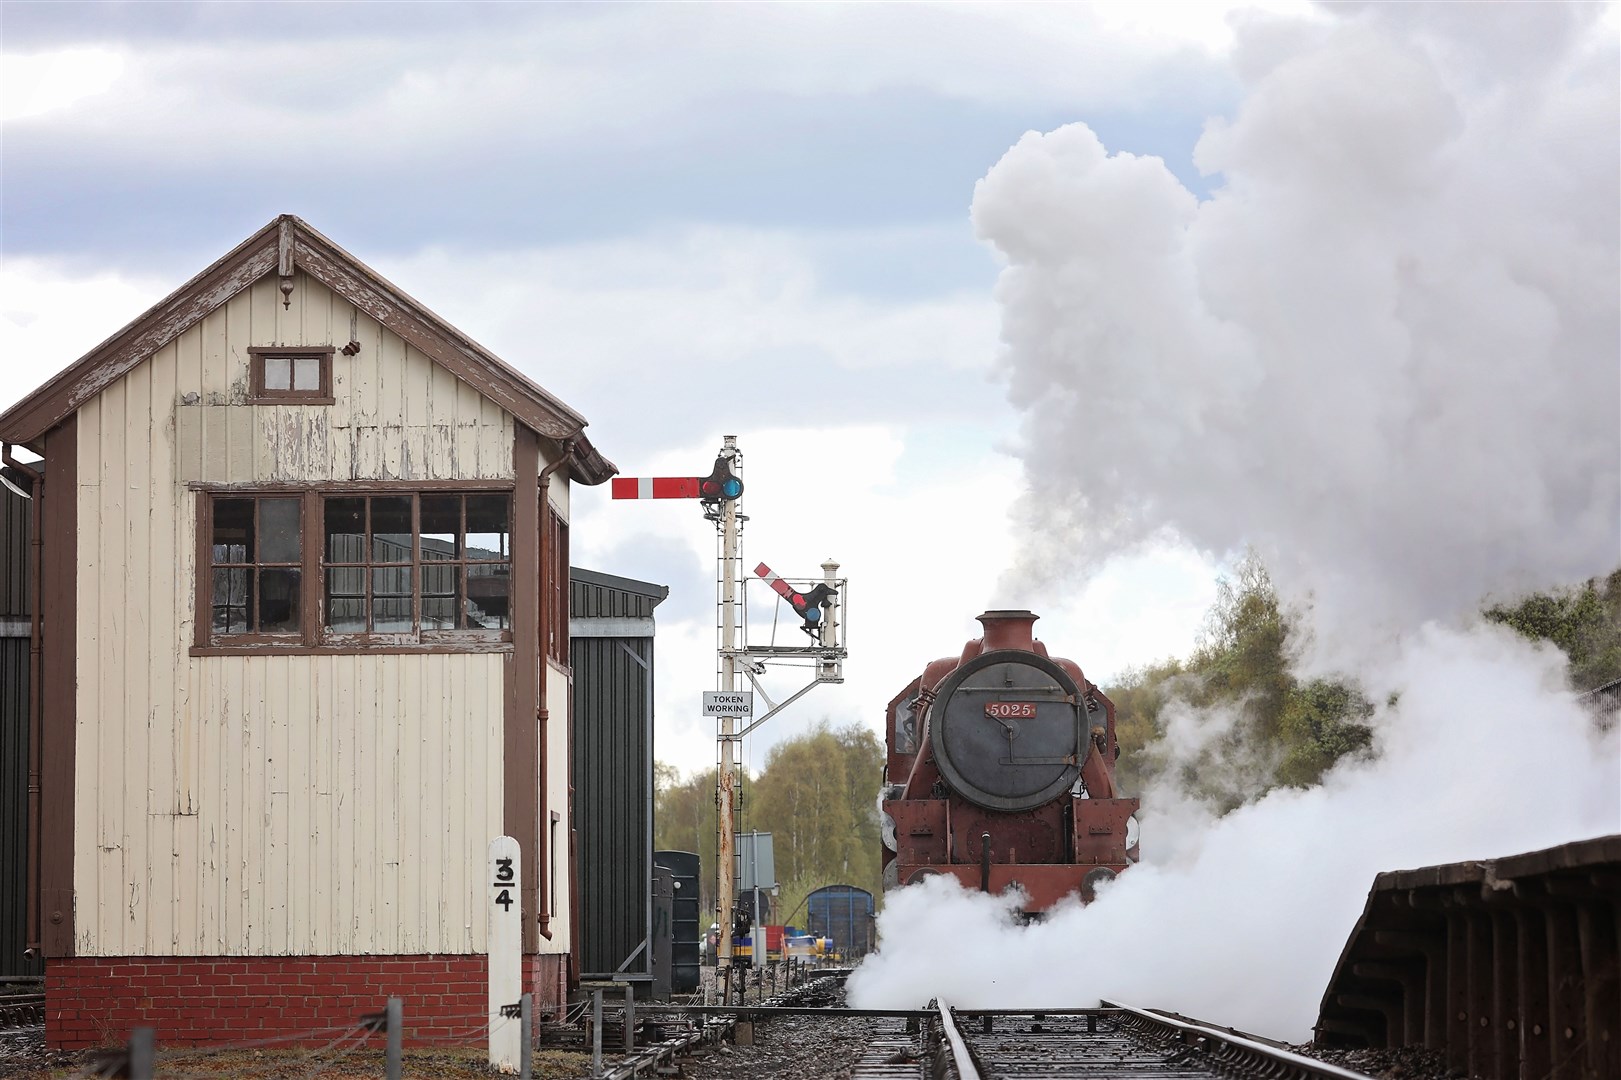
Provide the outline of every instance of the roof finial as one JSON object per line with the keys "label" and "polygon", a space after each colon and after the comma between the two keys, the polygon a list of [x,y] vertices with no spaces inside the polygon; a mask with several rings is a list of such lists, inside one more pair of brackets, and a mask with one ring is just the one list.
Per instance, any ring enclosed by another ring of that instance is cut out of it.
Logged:
{"label": "roof finial", "polygon": [[280,277],[280,290],[284,299],[284,309],[290,308],[290,298],[294,287],[293,278],[295,267],[293,248],[294,236],[292,218],[284,214],[278,221],[277,253],[278,259],[278,273]]}

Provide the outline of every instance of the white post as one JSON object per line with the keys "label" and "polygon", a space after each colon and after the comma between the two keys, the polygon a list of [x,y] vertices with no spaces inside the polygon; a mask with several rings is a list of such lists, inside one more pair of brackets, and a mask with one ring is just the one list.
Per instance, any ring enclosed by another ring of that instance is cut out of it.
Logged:
{"label": "white post", "polygon": [[520,846],[517,840],[509,836],[499,836],[488,845],[489,931],[488,935],[489,969],[488,1001],[489,1065],[497,1072],[510,1074],[519,1072],[522,1029],[520,1016],[503,1016],[503,1007],[519,1004],[522,994],[522,930]]}
{"label": "white post", "polygon": [[[820,629],[819,643],[826,648],[836,648],[839,644],[839,627],[842,599],[837,590],[837,573],[839,565],[830,558],[821,564],[824,574],[824,583],[834,592]],[[842,681],[842,663],[838,660],[820,659],[817,668],[819,677],[832,681]]]}
{"label": "white post", "polygon": [[[718,874],[717,903],[720,910],[717,985],[725,987],[733,956],[732,911],[735,890],[733,858],[735,848],[734,811],[736,803],[735,746],[736,716],[720,717],[718,795],[719,830],[717,848]],[[729,692],[737,690],[736,657],[740,584],[740,544],[736,499],[722,502],[720,526],[722,536],[721,635],[719,690]],[[734,475],[739,473],[735,436],[724,436],[722,454],[732,459]]]}

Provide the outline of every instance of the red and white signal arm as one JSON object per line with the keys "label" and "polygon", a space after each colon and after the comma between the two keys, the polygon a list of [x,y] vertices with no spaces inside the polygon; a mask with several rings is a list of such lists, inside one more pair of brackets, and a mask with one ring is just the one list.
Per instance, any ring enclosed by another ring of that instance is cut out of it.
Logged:
{"label": "red and white signal arm", "polygon": [[695,477],[653,478],[616,477],[611,480],[611,495],[613,499],[641,499],[698,498],[700,494],[700,479]]}
{"label": "red and white signal arm", "polygon": [[707,477],[613,478],[611,485],[611,494],[613,499],[699,499],[708,504],[733,501],[740,497],[743,491],[743,483],[732,471],[732,460],[724,453],[717,457],[712,472]]}
{"label": "red and white signal arm", "polygon": [[756,575],[763,579],[769,586],[798,611],[803,612],[807,602],[806,597],[795,589],[762,562],[755,569]]}
{"label": "red and white signal arm", "polygon": [[761,578],[791,606],[795,612],[805,620],[806,632],[814,632],[821,622],[821,606],[836,594],[834,589],[825,583],[820,583],[805,591],[797,590],[763,563],[759,563],[755,569],[755,574]]}

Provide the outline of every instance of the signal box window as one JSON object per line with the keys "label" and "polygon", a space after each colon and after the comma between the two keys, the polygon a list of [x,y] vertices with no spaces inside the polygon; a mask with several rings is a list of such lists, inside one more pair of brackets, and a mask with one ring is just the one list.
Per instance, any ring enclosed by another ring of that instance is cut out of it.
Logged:
{"label": "signal box window", "polygon": [[510,630],[511,535],[509,518],[510,498],[504,494],[471,494],[463,495],[425,495],[421,497],[422,630]]}
{"label": "signal box window", "polygon": [[411,496],[328,498],[324,508],[325,615],[327,628],[338,634],[404,634],[412,631],[414,622],[413,599],[415,576]]}
{"label": "signal box window", "polygon": [[330,404],[334,402],[332,383],[332,346],[297,348],[250,348],[250,402],[265,404]]}
{"label": "signal box window", "polygon": [[325,582],[325,625],[331,635],[419,635],[422,641],[507,635],[510,631],[511,495],[503,493],[483,493],[329,497],[324,500],[323,570]]}
{"label": "signal box window", "polygon": [[204,493],[199,499],[197,649],[236,652],[261,648],[346,651],[380,647],[421,651],[495,648],[512,640],[512,492],[404,491],[327,495],[309,490],[254,493]]}
{"label": "signal box window", "polygon": [[297,497],[215,498],[212,502],[209,584],[211,588],[211,633],[217,640],[298,636],[301,630],[302,566],[301,500]]}

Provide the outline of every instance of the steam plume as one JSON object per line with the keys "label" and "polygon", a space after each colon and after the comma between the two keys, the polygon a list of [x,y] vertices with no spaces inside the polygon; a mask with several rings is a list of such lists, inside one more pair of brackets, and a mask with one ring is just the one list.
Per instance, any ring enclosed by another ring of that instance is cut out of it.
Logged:
{"label": "steam plume", "polygon": [[1258,21],[1240,29],[1234,60],[1248,91],[1232,121],[1209,123],[1195,160],[1220,186],[1201,203],[1156,159],[1109,153],[1084,124],[1023,137],[978,185],[972,210],[978,233],[1002,254],[1003,366],[1014,402],[1025,414],[1020,450],[1033,491],[1024,509],[1036,533],[1019,566],[1026,580],[1092,570],[1105,557],[1168,529],[1218,556],[1257,543],[1286,594],[1314,593],[1330,624],[1349,614],[1404,625],[1476,604],[1485,592],[1571,580],[1611,569],[1621,549],[1621,387],[1618,243],[1617,53],[1614,38],[1595,29],[1598,6],[1508,5],[1374,5],[1323,26]]}
{"label": "steam plume", "polygon": [[[1621,553],[1621,278],[1616,191],[1620,170],[1617,45],[1596,5],[1338,5],[1316,21],[1253,20],[1239,27],[1232,62],[1247,91],[1231,122],[1211,122],[1195,153],[1217,190],[1201,202],[1156,159],[1109,153],[1082,123],[1022,138],[978,185],[972,211],[977,230],[1002,256],[1003,370],[1024,422],[1019,445],[1029,483],[1027,544],[1008,586],[1025,591],[1094,572],[1108,557],[1169,533],[1219,555],[1256,544],[1286,599],[1312,598],[1315,631],[1346,646],[1337,658],[1378,656],[1355,672],[1377,710],[1374,760],[1343,761],[1313,790],[1283,789],[1223,817],[1175,789],[1144,791],[1144,860],[1090,906],[1061,908],[1046,923],[1022,929],[1006,918],[1012,900],[966,894],[939,880],[890,894],[879,923],[881,952],[851,977],[852,1004],[911,1006],[939,993],[955,1004],[1091,1005],[1109,995],[1302,1040],[1328,976],[1377,871],[1529,850],[1621,829],[1621,747],[1616,730],[1600,733],[1564,685],[1562,656],[1464,618],[1486,594],[1563,582],[1612,569]],[[1211,738],[1223,717],[1172,713],[1173,756]]]}

